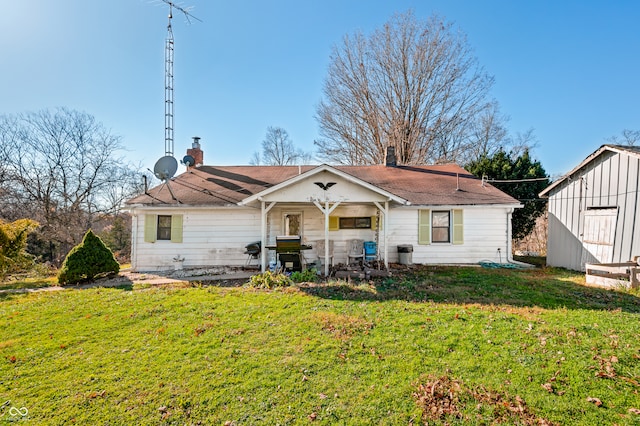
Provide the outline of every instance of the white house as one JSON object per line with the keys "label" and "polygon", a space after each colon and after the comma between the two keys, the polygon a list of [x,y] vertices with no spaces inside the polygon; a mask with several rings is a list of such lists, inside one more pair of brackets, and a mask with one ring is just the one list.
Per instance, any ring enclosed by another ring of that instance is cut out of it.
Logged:
{"label": "white house", "polygon": [[548,197],[548,215],[549,221],[547,251],[547,264],[584,272],[586,263],[616,263],[627,262],[640,255],[640,152],[640,147],[612,145],[603,145],[564,176],[554,182],[540,193],[540,197]]}
{"label": "white house", "polygon": [[[521,205],[518,201],[453,164],[428,166],[395,166],[392,160],[386,165],[360,166],[193,166],[185,172],[129,200],[127,204],[132,216],[132,269],[139,271],[157,271],[173,269],[178,260],[186,268],[244,265],[247,260],[245,246],[258,241],[263,249],[257,260],[264,271],[275,258],[275,253],[265,248],[275,245],[276,235],[300,235],[303,243],[312,247],[303,253],[307,262],[332,253],[334,264],[347,262],[347,241],[355,238],[375,243],[375,257],[386,266],[399,260],[397,245],[412,245],[412,263],[431,264],[472,264],[485,260],[509,262],[511,253],[511,213]],[[317,251],[318,240],[324,240],[324,254]]]}

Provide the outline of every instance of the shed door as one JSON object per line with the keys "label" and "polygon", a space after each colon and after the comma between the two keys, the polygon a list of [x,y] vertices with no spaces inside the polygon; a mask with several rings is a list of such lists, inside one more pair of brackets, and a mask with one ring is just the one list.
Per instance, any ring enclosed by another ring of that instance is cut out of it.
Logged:
{"label": "shed door", "polygon": [[617,208],[610,208],[606,209],[596,209],[584,211],[583,232],[582,236],[583,246],[582,265],[588,262],[595,263],[611,263],[613,260],[613,252],[617,219]]}

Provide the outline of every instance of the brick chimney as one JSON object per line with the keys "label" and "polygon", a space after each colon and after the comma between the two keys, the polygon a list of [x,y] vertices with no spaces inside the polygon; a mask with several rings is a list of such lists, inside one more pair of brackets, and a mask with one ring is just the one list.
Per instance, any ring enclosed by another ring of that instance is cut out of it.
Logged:
{"label": "brick chimney", "polygon": [[391,146],[387,146],[385,150],[385,166],[390,167],[395,167],[397,166],[397,162],[395,152],[395,147]]}
{"label": "brick chimney", "polygon": [[203,152],[200,146],[200,137],[196,137],[191,138],[193,139],[192,148],[187,149],[187,154],[193,157],[195,161],[194,165],[189,166],[189,168],[202,166],[203,162]]}

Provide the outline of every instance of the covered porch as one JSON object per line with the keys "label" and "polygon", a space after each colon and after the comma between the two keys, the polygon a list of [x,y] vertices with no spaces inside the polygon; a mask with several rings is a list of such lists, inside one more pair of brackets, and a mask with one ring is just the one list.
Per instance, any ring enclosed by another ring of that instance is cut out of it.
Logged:
{"label": "covered porch", "polygon": [[[322,260],[322,274],[328,276],[331,264],[348,264],[352,262],[377,261],[388,269],[388,221],[390,210],[394,204],[409,204],[405,200],[366,182],[326,165],[323,165],[251,196],[244,200],[239,204],[261,209],[261,242],[260,267],[264,273],[274,259],[277,250],[268,250],[277,246],[276,241],[279,236],[299,236],[301,244],[307,247],[301,254],[307,263]],[[368,243],[369,251],[374,244],[376,252],[367,254],[363,246],[363,258],[353,257],[355,254],[350,246],[356,240]]]}

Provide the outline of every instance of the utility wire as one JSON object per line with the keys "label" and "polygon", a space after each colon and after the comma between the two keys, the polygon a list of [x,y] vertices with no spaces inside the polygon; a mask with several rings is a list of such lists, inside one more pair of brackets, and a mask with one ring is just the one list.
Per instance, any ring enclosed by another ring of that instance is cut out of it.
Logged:
{"label": "utility wire", "polygon": [[492,179],[488,179],[484,180],[484,182],[493,183],[520,183],[525,182],[544,181],[549,180],[549,178],[544,177],[546,178],[540,178],[518,179],[502,180]]}

